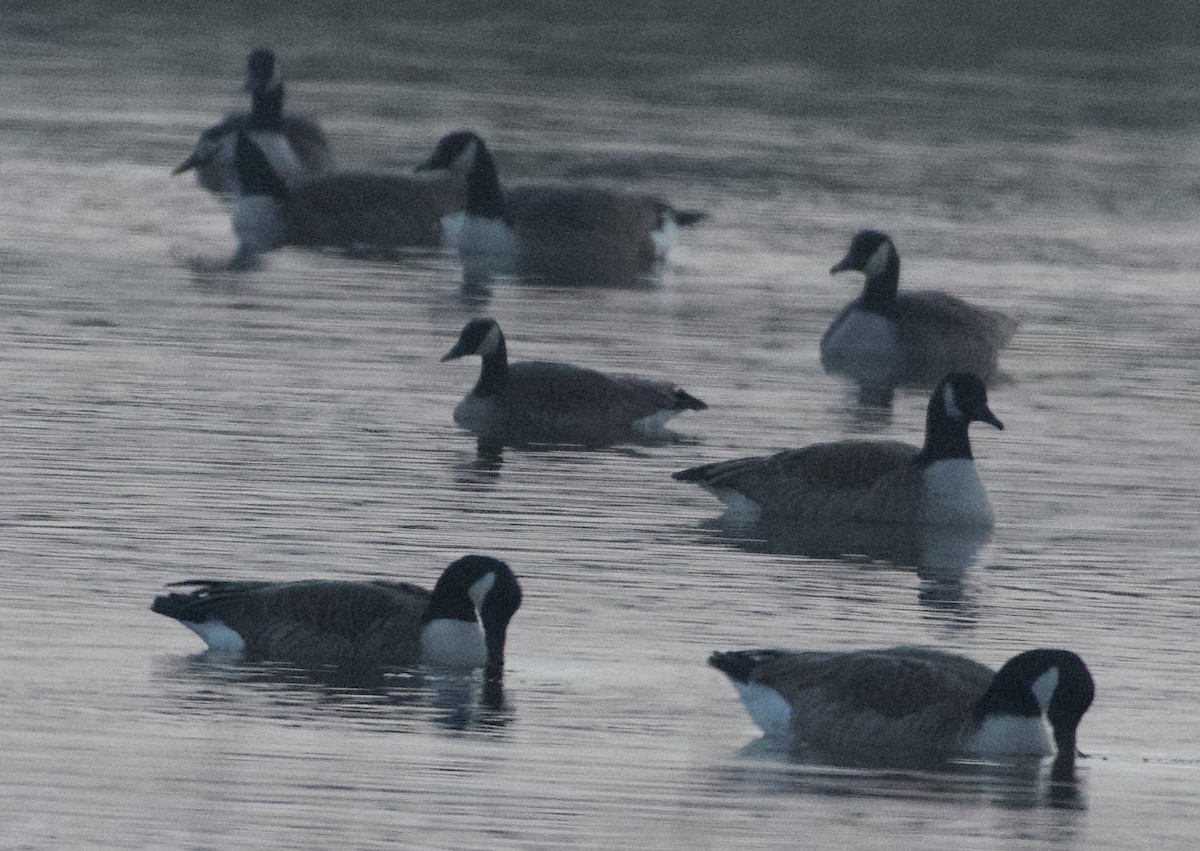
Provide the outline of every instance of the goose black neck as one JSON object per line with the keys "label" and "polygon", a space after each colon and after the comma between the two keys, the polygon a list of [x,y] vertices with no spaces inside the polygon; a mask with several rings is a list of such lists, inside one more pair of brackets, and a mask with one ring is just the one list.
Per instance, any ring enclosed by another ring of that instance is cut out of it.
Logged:
{"label": "goose black neck", "polygon": [[241,187],[241,196],[268,196],[285,202],[289,195],[286,183],[273,169],[267,157],[248,132],[238,131],[234,159],[235,170]]}
{"label": "goose black neck", "polygon": [[487,652],[487,660],[486,674],[489,679],[501,677],[503,671],[507,629],[510,621],[520,606],[522,594],[519,586],[510,574],[500,573],[496,579],[496,583],[489,593],[480,610],[480,618],[484,629]]}
{"label": "goose black neck", "polygon": [[866,278],[862,295],[860,299],[860,308],[866,311],[885,315],[891,311],[894,305],[898,291],[900,264],[898,253],[894,249],[888,252],[888,262],[883,270]]}
{"label": "goose black neck", "polygon": [[509,369],[508,365],[505,340],[501,336],[494,350],[483,356],[480,377],[473,391],[473,395],[484,397],[499,395],[507,385]]}
{"label": "goose black neck", "polygon": [[935,391],[928,405],[924,445],[917,458],[917,464],[926,465],[938,460],[953,459],[973,459],[968,434],[969,423],[968,419],[951,417],[947,412],[943,393]]}
{"label": "goose black neck", "polygon": [[284,89],[282,82],[278,82],[273,86],[268,86],[252,89],[251,94],[251,109],[246,128],[253,131],[264,131],[283,132],[283,111]]}
{"label": "goose black neck", "polygon": [[503,670],[507,627],[508,623],[507,619],[490,622],[487,613],[483,612],[483,619],[487,656],[485,675],[488,679],[501,678]]}
{"label": "goose black neck", "polygon": [[480,140],[475,143],[478,147],[476,151],[473,164],[467,175],[467,201],[466,210],[468,214],[482,218],[503,219],[505,211],[503,194],[493,159],[483,142]]}

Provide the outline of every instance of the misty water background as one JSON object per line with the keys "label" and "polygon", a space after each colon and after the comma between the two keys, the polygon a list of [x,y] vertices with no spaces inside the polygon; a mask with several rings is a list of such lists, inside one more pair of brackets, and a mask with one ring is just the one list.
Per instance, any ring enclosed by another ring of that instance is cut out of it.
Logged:
{"label": "misty water background", "polygon": [[[517,847],[1190,848],[1200,827],[1200,581],[1197,513],[1200,323],[1196,244],[1200,223],[1200,14],[1188,3],[839,3],[608,3],[570,11],[549,3],[251,7],[219,0],[208,4],[7,3],[0,29],[0,352],[5,388],[0,406],[0,847]],[[342,167],[405,171],[446,131],[470,126],[490,142],[504,180],[577,179],[651,190],[711,218],[683,236],[660,280],[642,288],[580,290],[499,282],[485,292],[463,289],[456,258],[432,253],[385,263],[286,249],[247,275],[195,271],[233,251],[227,211],[189,178],[169,176],[202,129],[242,104],[244,52],[261,44],[279,51],[292,111],[320,117]],[[1007,428],[972,433],[998,521],[990,541],[909,541],[891,558],[829,558],[790,541],[749,540],[712,524],[718,503],[669,474],[688,465],[853,435],[921,440],[924,394],[899,392],[891,416],[863,416],[850,389],[818,367],[818,336],[860,281],[827,274],[858,228],[890,231],[902,256],[902,286],[942,288],[1021,320],[990,403]],[[1039,770],[906,771],[822,766],[758,752],[756,732],[724,678],[703,664],[711,649],[868,647],[928,643],[996,665],[1029,646],[1069,646],[1089,661],[1099,693],[1081,728],[1078,781],[1056,786]],[[504,708],[487,708],[475,682],[397,677],[370,688],[204,658],[194,635],[147,609],[164,582],[186,578],[396,577],[431,585],[448,561],[469,551],[508,559],[527,591],[511,630]],[[676,380],[712,407],[675,421],[685,440],[669,446],[506,454],[500,465],[482,464],[449,413],[477,377],[475,363],[438,364],[465,321],[480,314],[500,319],[514,359],[552,359]]]}

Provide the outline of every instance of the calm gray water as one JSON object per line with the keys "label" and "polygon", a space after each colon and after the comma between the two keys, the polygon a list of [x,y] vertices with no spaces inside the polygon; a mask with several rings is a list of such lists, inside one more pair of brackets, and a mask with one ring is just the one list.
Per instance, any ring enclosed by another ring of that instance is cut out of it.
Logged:
{"label": "calm gray water", "polygon": [[[514,847],[1191,848],[1200,829],[1200,581],[1197,513],[1200,323],[1196,238],[1200,217],[1200,51],[1170,42],[1196,20],[1182,4],[1130,21],[1118,5],[1080,31],[1031,12],[1005,29],[993,15],[905,19],[920,3],[805,16],[780,3],[757,21],[685,4],[611,5],[573,22],[552,6],[497,16],[470,2],[406,20],[389,5],[324,17],[304,3],[273,13],[220,3],[87,8],[72,3],[13,6],[0,29],[0,361],[3,365],[0,542],[0,845],[7,848]],[[280,50],[293,110],[320,116],[345,167],[407,169],[448,129],[478,128],[511,178],[580,178],[648,188],[712,218],[685,236],[656,287],[577,291],[499,283],[488,295],[462,293],[456,258],[434,255],[385,264],[283,250],[253,274],[196,273],[196,259],[230,255],[228,215],[189,179],[169,177],[202,128],[237,106],[244,51],[260,42]],[[686,465],[856,434],[920,440],[924,398],[900,392],[891,418],[863,418],[849,389],[819,370],[817,338],[859,282],[826,274],[862,226],[889,229],[903,257],[905,285],[942,287],[1022,321],[991,403],[1006,430],[979,429],[973,444],[998,517],[993,537],[948,554],[929,541],[895,562],[814,558],[714,529],[715,501],[668,476]],[[996,664],[1030,646],[1070,646],[1091,664],[1099,695],[1081,728],[1078,782],[1060,787],[1039,772],[832,769],[756,753],[756,732],[727,683],[703,661],[713,648],[870,646],[928,643]],[[475,550],[508,559],[527,590],[511,634],[504,709],[486,709],[475,682],[395,680],[361,688],[203,658],[197,638],[147,608],[164,582],[185,578],[399,577],[430,585],[449,560]],[[499,467],[482,466],[449,412],[477,375],[474,362],[437,363],[467,319],[486,312],[502,321],[513,357],[555,359],[676,380],[712,406],[678,420],[679,445],[591,452],[507,453]]]}

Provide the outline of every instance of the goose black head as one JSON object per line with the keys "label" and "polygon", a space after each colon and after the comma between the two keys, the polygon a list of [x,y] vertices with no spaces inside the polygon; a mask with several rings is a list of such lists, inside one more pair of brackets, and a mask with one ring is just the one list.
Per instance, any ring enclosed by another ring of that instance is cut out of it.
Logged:
{"label": "goose black head", "polygon": [[875,230],[864,230],[855,235],[845,257],[831,268],[831,274],[847,271],[861,271],[869,278],[878,276],[894,263],[898,263],[898,257],[892,241],[885,233]]}
{"label": "goose black head", "polygon": [[522,602],[522,591],[515,575],[506,563],[493,557],[478,555],[469,555],[456,560],[443,572],[432,592],[431,611],[435,605],[435,601],[468,598],[477,612],[484,630],[488,659],[488,673],[499,673],[503,666],[507,627]]}
{"label": "goose black head", "polygon": [[469,355],[476,354],[486,358],[504,349],[504,339],[497,321],[489,318],[480,318],[469,321],[461,332],[458,340],[452,348],[441,360],[445,362]]}
{"label": "goose black head", "polygon": [[948,374],[935,390],[930,402],[931,416],[937,405],[946,418],[959,422],[969,423],[976,421],[987,423],[1002,431],[1003,424],[988,407],[987,391],[984,381],[973,373],[966,372]]}
{"label": "goose black head", "polygon": [[416,171],[433,170],[452,170],[462,172],[470,172],[479,154],[486,151],[483,141],[477,134],[471,131],[462,130],[449,133],[441,138],[429,158],[416,167]]}
{"label": "goose black head", "polygon": [[988,691],[976,706],[976,719],[992,713],[1004,713],[1030,717],[1044,715],[1052,728],[1057,752],[1054,770],[1058,776],[1068,776],[1073,765],[1076,752],[1076,733],[1082,718],[1094,700],[1096,684],[1081,657],[1071,651],[1054,649],[1036,649],[1019,654],[1008,661],[997,673]]}

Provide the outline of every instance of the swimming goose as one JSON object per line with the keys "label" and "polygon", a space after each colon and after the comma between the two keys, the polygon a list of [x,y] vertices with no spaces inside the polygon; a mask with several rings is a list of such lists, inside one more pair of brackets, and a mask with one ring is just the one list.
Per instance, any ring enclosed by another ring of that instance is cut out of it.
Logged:
{"label": "swimming goose", "polygon": [[443,236],[442,218],[465,205],[465,181],[460,174],[444,171],[419,175],[395,175],[349,172],[327,174],[290,184],[277,165],[286,154],[281,132],[282,102],[272,91],[254,95],[254,105],[246,128],[237,131],[234,160],[241,191],[233,213],[233,228],[239,244],[230,268],[252,268],[260,255],[285,245],[340,248],[349,252],[390,253],[402,248],[439,247]]}
{"label": "swimming goose", "polygon": [[466,213],[458,243],[466,274],[514,274],[555,283],[597,284],[629,282],[652,269],[666,254],[678,227],[691,225],[705,217],[704,213],[677,210],[657,197],[591,187],[539,185],[502,189],[494,161],[482,139],[471,131],[458,131],[441,138],[432,156],[417,169],[449,169],[466,175],[467,191]]}
{"label": "swimming goose", "polygon": [[918,760],[974,753],[985,756],[1047,755],[1057,752],[1056,771],[1068,773],[1075,760],[1077,727],[1094,698],[1094,682],[1084,662],[1070,650],[1034,649],[1010,658],[998,671],[959,655],[921,647],[896,647],[887,649],[840,652],[761,650],[713,653],[708,664],[728,675],[755,724],[767,735],[831,755],[869,757],[906,755]]}
{"label": "swimming goose", "polygon": [[[250,113],[228,115],[224,120],[203,131],[191,155],[172,171],[177,175],[194,168],[200,186],[213,194],[236,195],[240,189],[234,159],[237,131],[249,129]],[[326,172],[331,166],[332,159],[327,138],[318,123],[310,118],[288,115],[281,118],[281,131],[290,155],[281,159],[276,165],[284,179],[290,183]],[[271,94],[283,102],[283,85],[278,76],[274,54],[270,50],[258,49],[248,54],[245,90],[253,95]]]}
{"label": "swimming goose", "polygon": [[643,438],[667,437],[662,424],[684,410],[706,410],[707,405],[675,384],[627,375],[612,375],[563,363],[537,362],[508,363],[505,339],[496,320],[486,318],[469,321],[452,349],[442,358],[443,362],[474,354],[482,356],[481,376],[472,391],[455,407],[454,422],[477,435],[481,451],[494,451],[503,446],[526,446],[532,444],[570,444],[596,447]]}
{"label": "swimming goose", "polygon": [[902,385],[929,387],[950,371],[972,371],[988,382],[998,374],[997,355],[1016,331],[1015,321],[996,311],[975,306],[939,291],[898,292],[900,261],[895,246],[885,233],[866,229],[855,236],[845,257],[831,269],[831,275],[847,270],[862,271],[866,278],[862,295],[846,306],[827,329],[820,343],[821,363],[826,373],[844,375],[869,388],[889,388]]}
{"label": "swimming goose", "polygon": [[179,621],[202,637],[211,649],[242,654],[253,659],[291,662],[305,666],[369,667],[418,664],[459,668],[486,667],[492,675],[502,671],[507,625],[521,603],[522,593],[514,573],[504,562],[488,556],[468,555],[452,563],[441,575],[432,592],[406,582],[315,580],[287,582],[190,580],[171,584],[195,588],[187,593],[169,593],[155,598],[151,610]]}
{"label": "swimming goose", "polygon": [[988,409],[985,383],[972,373],[951,373],[936,387],[928,404],[924,447],[919,448],[901,442],[849,440],[816,444],[771,455],[746,458],[698,466],[675,473],[674,479],[698,483],[726,503],[730,519],[754,520],[772,519],[803,523],[845,523],[912,522],[991,526],[992,510],[972,457],[967,430],[972,421],[982,421],[1002,430],[1004,424]]}

